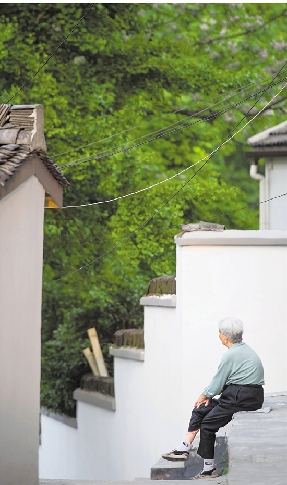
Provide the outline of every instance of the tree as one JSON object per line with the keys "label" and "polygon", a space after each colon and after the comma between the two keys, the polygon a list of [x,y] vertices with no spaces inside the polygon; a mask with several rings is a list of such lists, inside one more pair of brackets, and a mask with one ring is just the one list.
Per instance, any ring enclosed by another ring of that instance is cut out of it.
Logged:
{"label": "tree", "polygon": [[[273,103],[232,141],[222,146],[203,167],[203,161],[191,169],[186,168],[205,157],[265,106],[282,84],[286,69],[274,79],[278,86],[268,87],[276,73],[283,66],[287,9],[281,4],[95,4],[31,82],[19,91],[55,50],[89,8],[90,4],[7,4],[0,6],[1,37],[0,41],[1,101],[25,104],[38,102],[44,106],[48,153],[63,169],[72,186],[64,198],[65,205],[77,205],[112,199],[145,188],[186,169],[181,175],[146,191],[105,204],[45,212],[45,229],[43,304],[43,369],[42,402],[55,410],[70,414],[74,412],[70,394],[86,368],[81,352],[86,342],[86,329],[95,324],[106,352],[115,329],[141,325],[142,314],[137,301],[145,290],[150,278],[175,272],[173,236],[180,231],[180,224],[204,219],[226,224],[227,228],[257,228],[258,212],[256,208],[232,212],[258,200],[258,186],[249,179],[244,145],[247,137],[285,118],[285,97],[283,91]],[[64,399],[62,389],[69,370],[73,376]],[[115,156],[108,154],[125,148]],[[151,139],[135,148],[129,147]]]}

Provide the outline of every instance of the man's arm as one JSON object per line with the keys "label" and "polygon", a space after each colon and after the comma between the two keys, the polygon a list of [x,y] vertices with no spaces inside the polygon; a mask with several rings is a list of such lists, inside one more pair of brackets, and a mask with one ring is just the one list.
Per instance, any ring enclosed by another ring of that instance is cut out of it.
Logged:
{"label": "man's arm", "polygon": [[208,398],[203,394],[201,394],[197,400],[194,405],[195,408],[197,408],[202,404],[204,403],[206,407],[209,403],[210,399]]}
{"label": "man's arm", "polygon": [[198,407],[203,403],[207,406],[209,402],[210,398],[221,393],[224,386],[231,372],[231,366],[229,362],[223,357],[219,366],[216,374],[210,383],[204,390],[195,403],[194,407]]}

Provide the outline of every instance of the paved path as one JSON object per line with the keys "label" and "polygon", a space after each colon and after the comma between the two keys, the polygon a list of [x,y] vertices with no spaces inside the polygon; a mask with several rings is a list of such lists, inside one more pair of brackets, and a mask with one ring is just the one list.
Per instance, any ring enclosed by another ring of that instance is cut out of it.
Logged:
{"label": "paved path", "polygon": [[[137,479],[133,481],[91,481],[57,480],[40,480],[40,485],[150,485],[164,482],[164,485],[184,485],[185,483],[191,485],[191,480],[176,480],[168,481],[166,480],[162,481],[152,480],[148,479]],[[201,479],[198,481],[193,482],[202,485],[228,485],[227,479],[225,475],[225,477],[221,477],[209,479]]]}

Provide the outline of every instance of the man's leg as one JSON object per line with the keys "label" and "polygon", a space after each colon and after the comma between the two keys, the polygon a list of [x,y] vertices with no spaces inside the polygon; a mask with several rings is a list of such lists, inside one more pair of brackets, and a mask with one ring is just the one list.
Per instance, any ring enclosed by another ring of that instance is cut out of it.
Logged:
{"label": "man's leg", "polygon": [[199,430],[203,419],[220,403],[217,399],[210,399],[209,404],[207,405],[203,404],[198,407],[193,409],[188,428],[188,434]]}
{"label": "man's leg", "polygon": [[231,421],[233,415],[228,408],[222,408],[219,404],[211,410],[203,419],[201,423],[200,430],[200,441],[197,453],[204,459],[204,463],[202,471],[193,478],[195,479],[200,478],[217,477],[218,475],[214,461],[214,445],[216,436],[216,432],[220,429],[219,428],[224,426]]}
{"label": "man's leg", "polygon": [[162,457],[170,461],[184,461],[188,459],[190,448],[191,450],[191,445],[194,440],[196,435],[200,428],[201,423],[203,419],[214,407],[218,405],[218,401],[215,399],[211,399],[208,405],[203,404],[199,407],[193,409],[191,418],[189,423],[188,430],[187,434],[184,441],[172,451],[168,453],[163,454]]}
{"label": "man's leg", "polygon": [[200,428],[200,444],[198,450],[199,455],[206,459],[210,459],[214,458],[214,445],[216,432],[231,421],[233,414],[242,411],[253,411],[260,408],[262,406],[264,399],[264,392],[262,386],[243,386],[231,384],[225,388],[221,396],[218,401],[218,405],[211,410],[202,420]]}
{"label": "man's leg", "polygon": [[197,452],[202,458],[207,459],[214,459],[214,445],[216,436],[216,432],[222,427],[223,427],[231,421],[234,413],[231,409],[223,407],[219,404],[207,415],[203,419],[201,423],[200,430],[200,440],[199,447]]}

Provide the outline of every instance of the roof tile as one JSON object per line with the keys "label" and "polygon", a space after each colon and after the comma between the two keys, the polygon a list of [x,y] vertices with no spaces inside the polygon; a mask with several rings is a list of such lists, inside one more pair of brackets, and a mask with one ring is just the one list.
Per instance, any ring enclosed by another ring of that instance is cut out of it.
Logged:
{"label": "roof tile", "polygon": [[35,154],[41,159],[43,163],[60,185],[64,187],[68,187],[69,183],[61,171],[53,161],[46,153],[42,147],[45,146],[44,133],[39,133],[40,136],[35,139],[42,141],[42,146],[37,147],[33,146],[33,137],[37,129],[37,118],[36,111],[39,105],[16,105],[12,106],[8,104],[0,104],[0,185],[4,186],[7,181],[13,177],[14,173],[20,168],[22,163],[26,161]]}

